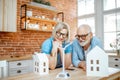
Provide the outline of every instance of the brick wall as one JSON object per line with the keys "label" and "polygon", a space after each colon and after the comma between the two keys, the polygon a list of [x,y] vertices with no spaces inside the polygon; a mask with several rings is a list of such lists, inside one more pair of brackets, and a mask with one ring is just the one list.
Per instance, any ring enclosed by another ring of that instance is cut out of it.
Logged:
{"label": "brick wall", "polygon": [[[17,32],[11,33],[13,32],[0,32],[0,58],[1,56],[12,55],[17,55],[21,56],[27,54],[32,54],[36,51],[40,51],[40,46],[44,40],[50,37],[51,36],[51,32],[34,31],[22,30],[20,28],[20,6],[25,3],[27,3],[31,0],[18,0],[17,5]],[[77,24],[76,15],[77,15],[76,12],[76,0],[49,0],[52,6],[56,7],[59,10],[64,12],[65,19],[63,20],[66,22],[70,25],[71,33],[71,41],[74,37],[75,33]]]}

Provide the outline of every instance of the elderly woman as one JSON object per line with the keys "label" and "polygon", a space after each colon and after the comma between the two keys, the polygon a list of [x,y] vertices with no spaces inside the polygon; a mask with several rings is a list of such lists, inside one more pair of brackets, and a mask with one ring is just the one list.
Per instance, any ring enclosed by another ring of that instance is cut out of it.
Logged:
{"label": "elderly woman", "polygon": [[[43,42],[41,52],[46,54],[49,60],[49,67],[50,69],[54,69],[60,67],[62,67],[62,56],[63,58],[62,49],[63,51],[62,47],[63,49],[68,43],[69,45],[70,32],[69,25],[63,22],[59,22],[55,27],[52,33],[52,36]],[[65,66],[65,68],[68,68],[71,64],[71,54],[72,50],[71,45],[67,47],[66,46],[64,53],[65,51],[64,57],[65,55],[65,62],[64,60]]]}

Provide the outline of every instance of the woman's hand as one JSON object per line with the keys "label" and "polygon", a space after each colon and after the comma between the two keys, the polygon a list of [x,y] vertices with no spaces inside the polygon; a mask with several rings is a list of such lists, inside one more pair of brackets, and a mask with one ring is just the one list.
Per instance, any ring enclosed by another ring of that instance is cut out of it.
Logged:
{"label": "woman's hand", "polygon": [[62,42],[56,39],[53,41],[53,46],[51,55],[54,56],[58,53],[59,48],[62,47]]}
{"label": "woman's hand", "polygon": [[56,48],[62,47],[62,41],[61,41],[56,38],[55,39],[53,42],[53,47],[58,47]]}

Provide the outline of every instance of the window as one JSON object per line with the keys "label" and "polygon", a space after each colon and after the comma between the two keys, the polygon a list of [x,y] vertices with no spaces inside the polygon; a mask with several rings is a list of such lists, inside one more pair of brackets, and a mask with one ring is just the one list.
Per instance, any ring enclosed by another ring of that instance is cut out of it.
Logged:
{"label": "window", "polygon": [[93,66],[89,67],[91,68],[91,71],[93,71]]}
{"label": "window", "polygon": [[78,0],[78,16],[89,14],[94,13],[94,0]]}
{"label": "window", "polygon": [[93,60],[92,59],[90,63],[93,64]]}
{"label": "window", "polygon": [[44,61],[43,66],[46,66],[46,63]]}
{"label": "window", "polygon": [[100,71],[98,66],[97,68],[96,66],[96,71]]}
{"label": "window", "polygon": [[96,64],[99,64],[99,60],[96,60]]}
{"label": "window", "polygon": [[105,25],[104,30],[104,43],[105,41],[104,48],[107,50],[112,50],[112,47],[110,47],[110,43],[114,41],[116,38],[116,21],[115,17],[116,19],[115,14],[107,14],[109,15],[104,15],[104,27]]}
{"label": "window", "polygon": [[120,7],[120,0],[104,0],[104,10],[108,10],[115,9]]}
{"label": "window", "polygon": [[95,33],[95,24],[94,21],[95,23],[94,19],[95,21],[94,16],[94,0],[78,0],[78,26],[82,24],[89,24],[92,28],[92,32]]}
{"label": "window", "polygon": [[44,67],[43,72],[46,72],[46,68],[45,69]]}
{"label": "window", "polygon": [[94,17],[90,17],[90,18],[83,19],[79,19],[78,22],[78,26],[82,24],[89,24],[91,26],[93,34],[94,32],[95,34],[95,24],[94,26],[95,22],[94,24],[95,20],[94,22]]}
{"label": "window", "polygon": [[115,52],[117,48],[118,47],[110,47],[110,44],[116,41],[116,40],[118,36],[117,35],[118,32],[120,32],[120,2],[119,4],[120,0],[104,0],[103,4],[104,2],[104,9],[103,7],[104,11],[104,15],[103,13],[104,19],[104,49],[109,52]]}
{"label": "window", "polygon": [[92,29],[92,31],[94,34],[95,35],[99,38],[100,38],[103,43],[104,47],[104,50],[107,52],[115,52],[115,48],[114,50],[111,46],[110,48],[110,43],[116,39],[117,38],[117,34],[115,33],[120,33],[120,0],[78,0],[78,26],[85,23],[90,25]]}

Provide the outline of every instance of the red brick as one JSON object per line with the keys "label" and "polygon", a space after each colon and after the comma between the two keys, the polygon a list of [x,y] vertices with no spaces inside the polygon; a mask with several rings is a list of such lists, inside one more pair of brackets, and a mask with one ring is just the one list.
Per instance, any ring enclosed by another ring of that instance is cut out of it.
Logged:
{"label": "red brick", "polygon": [[[40,51],[40,47],[43,41],[51,36],[51,32],[36,31],[32,31],[22,30],[20,28],[20,7],[22,4],[30,2],[32,0],[18,0],[17,7],[17,32],[13,33],[9,32],[0,32],[0,56],[7,55],[20,55],[20,56],[29,54],[33,54],[34,52],[38,52]],[[63,11],[64,13],[64,21],[68,23],[70,25],[71,31],[72,32],[71,35],[71,40],[73,39],[76,31],[77,25],[77,0],[48,0],[46,1],[50,1],[51,5],[55,7],[60,11]],[[43,12],[45,13],[40,13],[42,12],[39,10],[37,9],[33,11],[34,15],[44,14],[45,15],[50,18],[52,18],[51,14],[49,12],[41,11]],[[48,15],[49,14],[51,15]]]}

